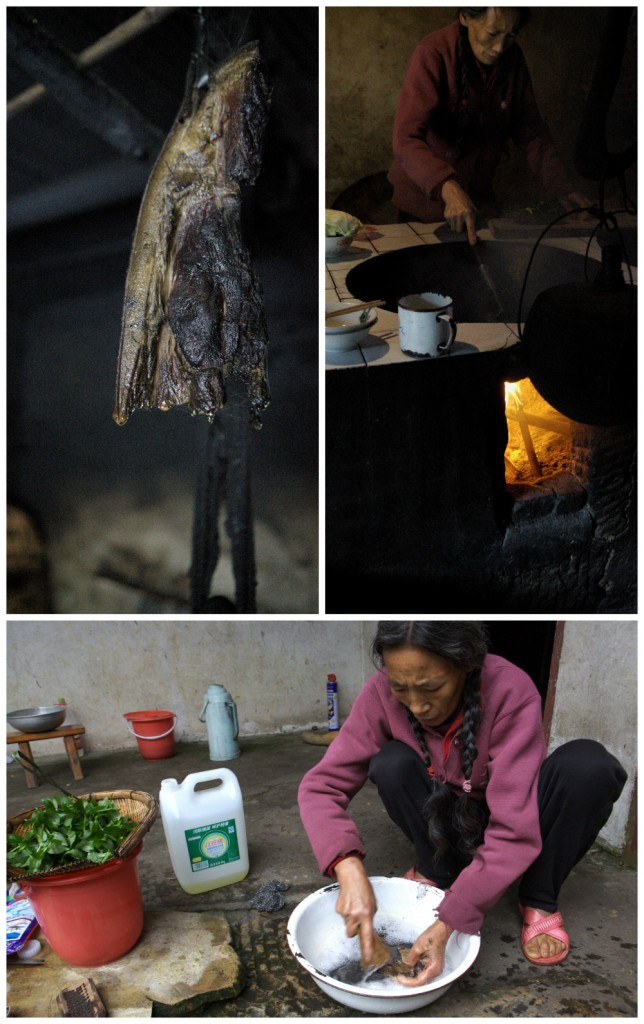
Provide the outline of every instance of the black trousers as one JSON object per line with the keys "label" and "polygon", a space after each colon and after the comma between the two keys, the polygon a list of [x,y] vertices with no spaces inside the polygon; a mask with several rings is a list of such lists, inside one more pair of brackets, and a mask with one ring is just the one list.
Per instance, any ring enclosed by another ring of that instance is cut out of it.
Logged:
{"label": "black trousers", "polygon": [[[522,904],[550,911],[556,910],[561,886],[572,869],[584,856],[607,821],[627,779],[627,775],[618,760],[595,740],[579,739],[564,744],[547,757],[541,768],[538,786],[539,817],[543,846],[541,852],[520,880],[519,899]],[[370,762],[369,777],[376,786],[389,816],[415,846],[417,869],[443,889],[448,888],[458,875],[453,856],[448,853],[439,859],[427,833],[426,805],[435,785],[417,752],[401,741],[391,740]]]}

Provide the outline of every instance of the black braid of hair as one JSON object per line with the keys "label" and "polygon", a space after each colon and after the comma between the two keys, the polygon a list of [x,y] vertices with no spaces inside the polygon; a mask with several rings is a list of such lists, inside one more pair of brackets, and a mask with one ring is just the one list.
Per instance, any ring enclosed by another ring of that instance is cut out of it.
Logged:
{"label": "black braid of hair", "polygon": [[480,670],[476,670],[467,677],[463,693],[464,715],[459,734],[461,742],[463,774],[466,780],[470,780],[477,753],[476,739],[481,715],[481,707]]}
{"label": "black braid of hair", "polygon": [[[382,668],[386,651],[410,647],[417,647],[446,659],[466,672],[463,693],[463,720],[459,733],[464,778],[469,782],[477,754],[476,740],[481,716],[481,673],[489,646],[487,633],[480,623],[465,621],[436,621],[430,620],[402,621],[380,621],[372,646],[372,656],[376,665]],[[450,787],[434,778],[433,791],[425,807],[428,835],[437,859],[447,854],[446,860],[456,860],[455,873],[470,862],[476,849],[482,841],[488,815],[486,803],[470,797],[464,792],[456,796]],[[426,767],[431,768],[430,757],[421,725],[407,708],[407,713],[424,758]]]}
{"label": "black braid of hair", "polygon": [[[434,858],[443,860],[451,853],[455,863],[455,869],[459,870],[471,861],[477,847],[481,844],[488,815],[485,804],[469,797],[465,792],[456,796],[450,788],[434,777],[434,789],[424,808],[428,831],[428,836],[435,850]],[[463,773],[466,780],[470,780],[477,754],[476,739],[481,713],[480,668],[468,673],[463,693],[464,717],[458,734],[460,738]],[[430,769],[431,761],[421,725],[409,709],[406,711],[422,752],[426,768]]]}
{"label": "black braid of hair", "polygon": [[[470,100],[472,77],[478,74],[474,57],[469,43],[467,27],[461,24],[459,28],[459,36],[457,46],[457,60],[460,71],[459,78],[459,93],[456,114],[456,134],[455,143],[462,156],[474,145],[481,141],[481,135],[485,133],[479,123],[477,114],[471,109]],[[508,113],[504,103],[507,84],[507,66],[502,59],[497,67],[494,90],[500,97],[500,102],[493,107],[497,117],[497,130],[507,130]]]}
{"label": "black braid of hair", "polygon": [[460,71],[459,80],[460,78],[459,94],[457,102],[456,121],[456,144],[460,152],[464,153],[466,149],[466,142],[471,132],[472,116],[469,106],[470,86],[470,75],[468,53],[470,49],[467,30],[462,24],[459,29],[459,35],[457,47],[457,58]]}

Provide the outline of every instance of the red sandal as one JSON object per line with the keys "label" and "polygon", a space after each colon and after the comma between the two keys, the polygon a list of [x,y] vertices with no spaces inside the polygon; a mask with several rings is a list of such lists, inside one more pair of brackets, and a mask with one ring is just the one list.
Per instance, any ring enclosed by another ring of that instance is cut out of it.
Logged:
{"label": "red sandal", "polygon": [[402,876],[406,879],[429,885],[436,888],[439,888],[434,881],[428,879],[423,876],[419,877],[416,877],[416,868],[413,866]]}
{"label": "red sandal", "polygon": [[[544,917],[534,908],[524,908],[519,902],[519,907],[523,920],[521,940],[523,954],[529,962],[538,965],[551,965],[559,963],[566,958],[570,950],[570,939],[563,927],[563,916],[557,911],[548,916]],[[565,947],[561,952],[551,957],[537,958],[528,955],[525,950],[526,944],[538,934],[546,934],[564,943]]]}

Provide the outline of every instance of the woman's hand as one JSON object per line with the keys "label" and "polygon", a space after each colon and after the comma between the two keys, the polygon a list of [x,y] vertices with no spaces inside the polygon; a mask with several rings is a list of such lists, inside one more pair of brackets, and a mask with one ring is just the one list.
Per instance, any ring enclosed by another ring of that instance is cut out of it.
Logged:
{"label": "woman's hand", "polygon": [[570,216],[572,220],[589,220],[591,215],[588,209],[593,207],[593,202],[584,194],[573,192],[561,198],[560,202],[563,208],[568,211],[577,211]]}
{"label": "woman's hand", "polygon": [[336,911],[345,919],[347,937],[360,936],[362,962],[369,963],[373,955],[373,920],[377,907],[374,892],[360,857],[350,856],[339,862],[335,868],[335,874],[340,886],[340,892],[336,905]]}
{"label": "woman's hand", "polygon": [[444,216],[451,229],[456,232],[466,231],[470,245],[475,245],[477,241],[475,225],[476,219],[476,207],[468,195],[454,179],[449,179],[444,182],[441,191],[441,197],[445,205],[444,210]]}
{"label": "woman's hand", "polygon": [[421,960],[423,969],[414,977],[407,977],[403,975],[397,975],[397,979],[401,984],[413,987],[425,985],[441,974],[444,968],[446,944],[454,929],[442,921],[437,920],[418,937],[406,958],[405,963],[414,966]]}

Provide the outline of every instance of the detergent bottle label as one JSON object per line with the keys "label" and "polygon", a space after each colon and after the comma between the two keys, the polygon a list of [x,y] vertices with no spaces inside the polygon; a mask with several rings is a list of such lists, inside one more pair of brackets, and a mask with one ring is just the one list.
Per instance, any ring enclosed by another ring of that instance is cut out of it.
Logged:
{"label": "detergent bottle label", "polygon": [[207,825],[201,826],[189,829],[184,832],[192,872],[196,872],[230,863],[240,859],[240,854],[236,823],[234,818]]}

